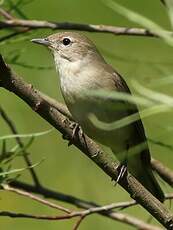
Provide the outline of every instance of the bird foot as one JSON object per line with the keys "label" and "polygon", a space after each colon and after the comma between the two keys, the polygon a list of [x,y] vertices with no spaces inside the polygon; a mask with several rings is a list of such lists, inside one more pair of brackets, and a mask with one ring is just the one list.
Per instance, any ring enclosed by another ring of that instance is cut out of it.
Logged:
{"label": "bird foot", "polygon": [[72,145],[73,143],[72,144],[73,140],[77,137],[77,134],[78,136],[80,131],[82,136],[83,134],[83,132],[79,124],[75,122],[72,122],[70,126],[71,129],[73,129],[72,134],[71,140],[69,140],[68,146]]}
{"label": "bird foot", "polygon": [[127,172],[127,164],[126,163],[124,164],[120,164],[117,168],[118,172],[118,176],[116,180],[115,181],[114,187],[115,186],[116,186],[118,182],[122,179]]}

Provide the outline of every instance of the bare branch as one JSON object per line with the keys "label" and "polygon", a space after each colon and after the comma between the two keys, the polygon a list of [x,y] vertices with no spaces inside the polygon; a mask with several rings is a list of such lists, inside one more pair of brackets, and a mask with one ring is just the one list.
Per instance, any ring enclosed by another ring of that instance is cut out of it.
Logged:
{"label": "bare branch", "polygon": [[65,208],[62,206],[55,204],[44,199],[32,194],[29,192],[19,189],[14,188],[7,184],[1,184],[1,185],[4,190],[16,193],[16,194],[24,196],[39,202],[43,204],[52,208],[53,208],[63,211],[67,213],[71,213],[71,211],[69,209]]}
{"label": "bare branch", "polygon": [[[21,188],[28,191],[29,192],[36,193],[44,196],[44,197],[53,199],[58,200],[69,203],[76,206],[77,207],[85,209],[100,208],[102,207],[97,204],[92,202],[85,201],[70,195],[64,194],[42,187],[41,187],[39,191],[35,186],[27,184],[23,182],[15,181],[11,181],[13,182],[9,183],[16,187]],[[108,217],[114,220],[118,220],[119,222],[119,214],[117,217],[117,212],[115,212],[111,209],[123,209],[133,206],[137,204],[135,201],[129,201],[125,202],[113,203],[107,206],[110,208],[110,211],[106,210],[106,206],[101,206],[104,207],[102,212],[100,210],[98,214]],[[166,199],[171,199],[173,198],[173,194],[167,194],[165,195]]]}
{"label": "bare branch", "polygon": [[[31,29],[28,28],[17,28],[13,27],[12,29],[15,31],[7,35],[5,35],[1,37],[0,38],[0,42],[2,42],[3,41],[19,35],[27,32]],[[0,8],[0,15],[1,15],[8,20],[16,20],[16,18],[10,13],[6,10],[2,8]]]}
{"label": "bare branch", "polygon": [[80,217],[76,223],[75,224],[72,230],[76,230],[80,227],[79,226],[84,218],[86,217],[84,216],[80,216]]}
{"label": "bare branch", "polygon": [[0,15],[2,15],[5,19],[9,20],[13,20],[14,18],[9,12],[2,8],[0,8]]}
{"label": "bare branch", "polygon": [[[34,29],[47,28],[55,30],[56,29],[74,30],[92,32],[99,32],[110,33],[116,35],[123,35],[138,36],[142,36],[157,37],[157,35],[151,32],[146,29],[140,28],[131,28],[114,26],[104,25],[84,24],[75,23],[71,22],[58,22],[44,21],[34,20],[14,19],[10,19],[12,20],[8,20],[0,21],[0,29],[9,28],[16,28],[14,27],[21,28]],[[172,32],[167,31],[167,33],[173,34],[172,33]]]}
{"label": "bare branch", "polygon": [[0,42],[5,41],[6,40],[17,36],[27,32],[29,31],[29,29],[25,29],[23,30],[18,31],[20,30],[16,31],[15,31],[7,35],[5,35],[1,37],[0,38]]}
{"label": "bare branch", "polygon": [[[71,142],[93,161],[108,175],[115,180],[118,177],[119,173],[117,165],[112,160],[109,156],[102,151],[100,149],[88,136],[84,135],[77,135],[73,138],[73,131],[71,127],[71,122],[63,115],[53,107],[49,103],[43,99],[31,85],[26,83],[13,72],[5,63],[2,57],[0,59],[0,86],[7,89],[7,90],[11,91],[17,95],[22,99],[36,112],[46,120],[58,130],[66,137],[71,140]],[[168,229],[173,229],[173,216],[165,206],[161,203],[136,180],[131,174],[127,173],[124,177],[120,179],[119,184],[140,204],[147,210],[163,225]]]}
{"label": "bare branch", "polygon": [[[94,207],[99,207],[101,206],[95,203],[86,201],[75,197],[70,195],[59,193],[61,192],[54,191],[44,187],[43,186],[38,189],[38,188],[32,185],[28,184],[24,182],[15,181],[11,181],[10,184],[11,185],[14,187],[18,188],[34,193],[39,194],[47,198],[49,198],[57,200],[64,202],[66,202],[80,208],[87,209]],[[116,203],[116,207],[114,205],[114,208],[119,208],[122,209],[130,207],[137,204],[136,201],[133,200],[131,201]]]}
{"label": "bare branch", "polygon": [[[79,222],[78,220],[73,229],[74,230],[76,230],[83,219],[88,215],[99,212],[98,211],[98,210],[93,210],[93,212],[90,212],[90,210],[83,210],[85,211],[80,211],[72,212],[72,213],[60,216],[56,216],[40,215],[27,214],[10,212],[8,211],[0,211],[0,216],[7,216],[13,218],[28,218],[46,220],[61,220],[70,219],[76,217],[80,217]],[[123,214],[118,212],[114,213],[119,221],[135,227],[141,230],[161,230],[161,228],[155,226],[150,224],[148,224],[143,221],[131,216],[127,214]],[[101,206],[99,210],[101,210],[102,208]]]}
{"label": "bare branch", "polygon": [[136,204],[136,202],[134,201],[115,203],[111,203],[113,204],[97,207],[91,207],[83,211],[70,211],[70,210],[41,198],[34,195],[28,192],[24,191],[23,190],[14,188],[9,185],[3,183],[2,187],[4,190],[14,192],[20,195],[22,195],[30,198],[39,202],[52,208],[56,208],[57,209],[65,212],[69,214],[62,216],[56,216],[36,215],[19,213],[15,213],[4,211],[0,212],[0,216],[7,216],[15,218],[29,218],[47,220],[62,220],[71,218],[79,216],[80,218],[76,223],[73,229],[76,230],[79,226],[82,220],[87,216],[96,213],[108,213],[108,217],[111,213],[113,218],[114,219],[124,223],[134,226],[141,229],[152,230],[161,230],[160,228],[153,225],[148,224],[138,219],[125,214],[111,212],[112,209],[129,207]]}
{"label": "bare branch", "polygon": [[168,168],[169,167],[164,166],[161,162],[157,160],[152,158],[151,161],[152,166],[153,170],[154,170],[159,174],[161,178],[165,181],[172,187],[173,187],[173,171]]}

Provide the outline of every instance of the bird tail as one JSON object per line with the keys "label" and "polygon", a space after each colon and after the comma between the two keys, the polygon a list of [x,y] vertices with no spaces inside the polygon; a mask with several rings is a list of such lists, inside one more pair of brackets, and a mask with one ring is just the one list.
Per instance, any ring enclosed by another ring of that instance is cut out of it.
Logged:
{"label": "bird tail", "polygon": [[128,159],[126,159],[127,164],[127,168],[130,173],[149,191],[153,194],[152,195],[162,202],[163,202],[165,198],[162,190],[154,175],[152,170],[150,161],[145,161],[142,156],[146,156],[148,150],[146,150],[142,152],[143,153],[132,155],[128,156]]}

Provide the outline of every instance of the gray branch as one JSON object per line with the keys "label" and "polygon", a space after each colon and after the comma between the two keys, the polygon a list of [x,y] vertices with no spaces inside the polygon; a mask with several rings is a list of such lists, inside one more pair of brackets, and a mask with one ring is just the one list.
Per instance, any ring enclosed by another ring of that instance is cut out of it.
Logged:
{"label": "gray branch", "polygon": [[[49,21],[29,20],[20,19],[14,18],[16,19],[11,19],[0,21],[0,29],[11,28],[24,28],[28,30],[31,29],[39,29],[44,28],[56,30],[64,29],[67,30],[74,30],[91,32],[95,32],[110,33],[116,35],[124,35],[137,36],[158,37],[157,35],[150,31],[144,28],[133,28],[114,26],[109,25],[105,25],[99,24],[101,25],[87,24],[82,24],[70,22],[55,22]],[[169,31],[168,31],[164,31],[171,35],[173,33]]]}
{"label": "gray branch", "polygon": [[[79,149],[88,157],[93,161],[109,176],[114,180],[118,177],[119,171],[116,163],[105,153],[101,150],[98,145],[94,142],[86,135],[77,135],[73,138],[73,133],[72,124],[70,120],[56,109],[48,103],[49,102],[42,98],[37,91],[31,84],[26,83],[23,79],[19,77],[12,71],[10,67],[6,65],[1,55],[0,57],[0,86],[12,92],[18,96],[43,118],[53,126],[67,138]],[[173,229],[173,217],[169,210],[149,192],[129,173],[119,180],[119,184],[128,192],[133,199],[134,199],[142,206],[164,226],[168,229]]]}

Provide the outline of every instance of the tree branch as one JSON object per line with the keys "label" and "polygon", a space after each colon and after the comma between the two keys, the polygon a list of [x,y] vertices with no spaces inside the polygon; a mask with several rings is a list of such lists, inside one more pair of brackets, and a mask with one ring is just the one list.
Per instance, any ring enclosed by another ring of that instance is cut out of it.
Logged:
{"label": "tree branch", "polygon": [[[15,27],[19,28],[36,29],[47,28],[55,30],[56,29],[74,30],[92,32],[97,32],[110,33],[116,35],[122,35],[139,36],[158,37],[157,35],[143,28],[131,28],[114,26],[104,25],[84,24],[75,23],[71,22],[55,22],[49,21],[29,20],[20,19],[14,18],[16,19],[6,20],[0,21],[0,29],[9,28],[15,28]],[[172,32],[168,31],[167,32],[167,33],[172,34]]]}
{"label": "tree branch", "polygon": [[163,180],[167,182],[172,188],[173,186],[173,171],[169,169],[170,168],[164,166],[161,162],[157,160],[152,158],[151,161],[152,166],[153,170],[155,170]]}
{"label": "tree branch", "polygon": [[[48,198],[64,202],[74,205],[79,208],[85,209],[89,209],[98,207],[102,207],[101,206],[95,203],[86,201],[75,197],[70,195],[65,194],[43,187],[43,186],[38,189],[33,185],[28,184],[24,182],[15,181],[11,181],[10,184],[11,185],[14,187],[22,189],[27,191],[30,192],[42,195],[43,196],[46,198]],[[125,202],[113,203],[111,204],[112,208],[117,209],[121,209],[121,210],[126,208],[131,207],[137,204],[135,201],[127,201]],[[102,210],[104,211],[100,211],[99,214],[105,216],[114,220],[116,220],[120,221],[118,217],[117,212],[115,212],[112,210],[106,211],[108,210]],[[173,199],[173,194],[167,194],[165,195],[166,199]]]}
{"label": "tree branch", "polygon": [[[31,29],[27,28],[22,28],[24,27],[20,28],[17,28],[13,27],[12,29],[15,31],[7,35],[5,35],[1,37],[0,38],[0,42],[2,42],[3,41],[19,35],[27,32]],[[16,17],[15,17],[10,13],[6,10],[2,8],[0,8],[0,15],[1,15],[7,20],[16,20]]]}
{"label": "tree branch", "polygon": [[[46,198],[54,199],[57,200],[71,204],[77,206],[75,207],[86,209],[94,207],[99,207],[101,206],[95,203],[86,201],[75,197],[70,195],[65,194],[46,188],[42,186],[38,189],[36,186],[28,184],[24,182],[16,181],[12,181],[11,180],[10,185],[16,188],[19,188],[26,191],[42,195],[43,196]],[[133,206],[137,204],[135,201],[127,201],[129,202],[124,202],[116,203],[116,207],[113,208],[117,208],[124,209]],[[101,214],[109,216],[110,212],[106,212],[106,211]]]}
{"label": "tree branch", "polygon": [[[28,218],[42,220],[59,220],[70,219],[76,217],[81,217],[80,219],[75,226],[74,230],[77,229],[77,228],[81,222],[82,219],[88,215],[94,213],[98,211],[96,210],[90,213],[90,210],[83,210],[85,211],[73,212],[73,213],[61,216],[57,216],[39,215],[27,214],[21,213],[17,213],[6,211],[0,211],[0,216],[7,216],[13,218]],[[130,225],[135,227],[141,230],[160,230],[162,229],[153,225],[148,224],[136,218],[126,214],[124,214],[117,212],[116,214],[117,216],[119,221]],[[86,213],[88,214],[85,214]]]}
{"label": "tree branch", "polygon": [[[94,205],[90,203],[83,201],[83,202],[87,204],[87,207],[85,207],[85,210],[79,211],[72,211],[68,209],[48,201],[23,190],[12,187],[10,185],[6,184],[2,184],[2,188],[7,191],[15,192],[17,194],[28,197],[52,208],[54,208],[63,211],[67,213],[67,215],[59,216],[53,216],[39,215],[27,214],[10,212],[6,211],[2,211],[0,212],[0,216],[8,216],[14,218],[30,218],[34,219],[51,220],[62,220],[71,218],[79,216],[80,218],[76,223],[73,229],[76,230],[79,226],[82,220],[87,216],[95,213],[99,213],[110,218],[135,227],[140,229],[149,230],[161,230],[160,228],[153,225],[148,224],[136,218],[126,214],[124,214],[117,212],[116,213],[111,210],[116,208],[116,209],[120,208],[122,209],[136,205],[135,201],[122,202],[118,203],[114,203],[107,205],[102,206]],[[36,188],[37,193],[38,192],[38,188]],[[72,200],[77,200],[76,198]]]}
{"label": "tree branch", "polygon": [[9,12],[2,8],[0,8],[0,15],[2,15],[5,19],[9,20],[13,20],[14,18]]}
{"label": "tree branch", "polygon": [[19,195],[21,195],[29,198],[41,203],[52,208],[54,208],[62,211],[67,213],[71,213],[71,211],[70,210],[59,205],[57,205],[51,202],[41,198],[30,193],[30,192],[15,188],[14,188],[7,184],[1,184],[2,188],[7,191],[13,192]]}
{"label": "tree branch", "polygon": [[[14,93],[27,103],[31,108],[58,130],[66,137],[68,137],[74,145],[78,148],[87,156],[93,161],[108,175],[113,179],[117,179],[119,172],[117,166],[109,156],[102,151],[100,149],[88,136],[84,135],[80,135],[73,137],[73,131],[71,127],[71,122],[63,115],[53,107],[37,93],[37,90],[32,87],[32,85],[26,83],[13,72],[5,63],[1,55],[0,60],[0,86]],[[173,229],[173,216],[165,206],[161,203],[140,184],[131,174],[127,173],[124,177],[120,179],[119,184],[140,204],[149,212],[164,226],[168,229]]]}

